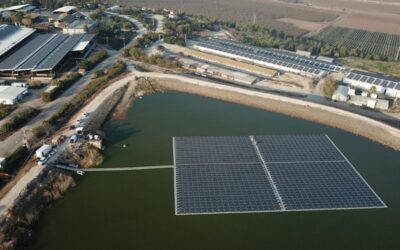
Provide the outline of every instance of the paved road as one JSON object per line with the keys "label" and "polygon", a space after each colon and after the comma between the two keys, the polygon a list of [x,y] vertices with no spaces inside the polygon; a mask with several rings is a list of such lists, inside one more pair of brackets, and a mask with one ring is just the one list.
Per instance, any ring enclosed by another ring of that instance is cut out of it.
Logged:
{"label": "paved road", "polygon": [[[52,102],[44,105],[40,114],[29,122],[25,127],[26,130],[31,129],[38,125],[56,111],[65,103],[72,99],[74,95],[86,86],[90,81],[91,73],[97,70],[107,68],[118,60],[125,48],[122,48],[118,51],[109,51],[109,57],[89,72],[72,86],[61,96]],[[11,207],[19,196],[25,189],[27,185],[39,175],[44,168],[41,166],[34,166],[24,175],[0,201],[0,216],[2,216],[7,209]],[[0,156],[6,155],[17,147],[22,144],[23,136],[23,131],[18,131],[4,141],[0,142]],[[136,20],[132,18],[122,16],[122,17],[135,24],[138,28],[137,36],[129,43],[125,46],[128,48],[134,44],[135,40],[147,33],[147,30]],[[114,83],[107,89],[103,92],[108,93],[112,93],[111,90],[115,89],[128,82],[125,78]],[[64,151],[68,143],[67,141],[58,147],[58,153],[51,159],[55,159],[60,152]],[[108,95],[100,94],[93,101],[98,104],[102,102]],[[81,111],[86,113],[85,108],[89,109],[94,107],[90,103]],[[65,134],[69,137],[73,131],[69,130]],[[56,138],[60,134],[56,134],[52,137]],[[72,118],[70,122],[74,122]]]}
{"label": "paved road", "polygon": [[[34,106],[38,107],[40,106],[42,110],[40,114],[33,119],[24,126],[24,130],[28,133],[35,127],[39,125],[53,114],[62,107],[62,105],[72,99],[74,95],[83,89],[90,81],[92,73],[98,70],[105,69],[117,61],[121,55],[125,48],[123,48],[118,51],[109,51],[109,57],[90,71],[72,86],[57,99],[49,103],[43,105],[39,100],[31,102],[35,104]],[[19,130],[5,140],[0,142],[0,158],[8,155],[15,150],[15,149],[23,144],[24,134],[23,130]],[[147,31],[142,24],[135,19],[130,17],[113,13],[108,13],[110,14],[119,16],[126,19],[134,24],[138,28],[137,35],[131,42],[126,45],[126,49],[133,45],[136,40],[137,39],[147,33]]]}

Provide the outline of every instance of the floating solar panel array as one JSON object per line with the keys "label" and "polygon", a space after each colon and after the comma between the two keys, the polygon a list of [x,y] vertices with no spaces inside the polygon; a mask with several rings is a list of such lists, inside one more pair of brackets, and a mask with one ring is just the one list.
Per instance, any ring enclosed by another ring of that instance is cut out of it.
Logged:
{"label": "floating solar panel array", "polygon": [[371,84],[385,88],[388,88],[400,90],[400,79],[376,74],[372,74],[367,72],[356,71],[352,71],[347,75],[345,80],[351,80],[366,83]]}
{"label": "floating solar panel array", "polygon": [[323,62],[287,52],[266,48],[260,48],[235,42],[234,41],[218,39],[211,39],[203,40],[205,39],[195,41],[195,47],[202,50],[234,58],[239,58],[257,64],[278,69],[311,75],[320,76],[327,72],[338,71],[343,70],[343,67],[335,64]]}
{"label": "floating solar panel array", "polygon": [[380,208],[387,207],[327,135],[311,135],[307,136],[250,136],[228,137],[174,137],[175,185],[175,213],[179,215],[202,214],[264,212],[318,210],[368,208]]}

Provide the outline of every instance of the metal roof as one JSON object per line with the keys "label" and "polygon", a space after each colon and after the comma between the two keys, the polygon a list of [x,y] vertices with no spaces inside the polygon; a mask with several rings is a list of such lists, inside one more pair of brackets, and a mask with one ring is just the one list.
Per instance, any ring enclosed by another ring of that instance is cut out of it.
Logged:
{"label": "metal roof", "polygon": [[348,79],[375,85],[380,86],[387,88],[390,88],[400,90],[400,79],[398,78],[393,77],[385,75],[366,72],[354,70],[353,71],[348,74],[347,74],[346,78]]}
{"label": "metal roof", "polygon": [[15,70],[22,64],[37,52],[41,47],[46,45],[49,41],[56,36],[52,34],[46,34],[44,35],[40,35],[30,38],[25,42],[19,46],[12,54],[8,55],[0,60],[0,71],[6,71]]}
{"label": "metal roof", "polygon": [[84,40],[87,41],[93,38],[93,35],[87,36],[82,34],[78,35],[54,34],[45,34],[33,37],[22,44],[14,51],[14,53],[0,60],[0,71],[41,71],[54,69],[79,42]]}
{"label": "metal roof", "polygon": [[20,95],[27,91],[27,88],[22,87],[8,86],[1,86],[5,88],[1,88],[0,91],[0,99],[12,99],[12,100],[16,98]]}
{"label": "metal roof", "polygon": [[67,13],[73,10],[75,10],[78,8],[74,6],[64,6],[62,7],[57,9],[52,12],[55,13]]}
{"label": "metal roof", "polygon": [[235,42],[230,40],[216,39],[203,40],[205,39],[196,41],[197,46],[230,54],[247,58],[251,61],[255,59],[265,62],[278,65],[308,73],[319,75],[325,71],[334,71],[341,70],[341,66],[330,63],[322,62],[292,53],[268,48],[260,48]]}
{"label": "metal roof", "polygon": [[0,57],[6,53],[18,44],[35,32],[35,30],[29,28],[17,26],[9,25],[0,25]]}

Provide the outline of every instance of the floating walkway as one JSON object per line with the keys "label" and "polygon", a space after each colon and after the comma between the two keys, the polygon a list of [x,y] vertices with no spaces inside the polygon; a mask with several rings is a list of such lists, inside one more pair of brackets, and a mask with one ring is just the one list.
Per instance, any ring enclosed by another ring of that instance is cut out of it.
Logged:
{"label": "floating walkway", "polygon": [[131,171],[148,170],[161,169],[174,168],[174,165],[168,165],[152,166],[132,167],[128,167],[108,168],[89,168],[85,169],[81,168],[71,167],[63,165],[56,165],[56,168],[67,170],[75,172],[79,171],[86,172],[104,172],[123,171]]}

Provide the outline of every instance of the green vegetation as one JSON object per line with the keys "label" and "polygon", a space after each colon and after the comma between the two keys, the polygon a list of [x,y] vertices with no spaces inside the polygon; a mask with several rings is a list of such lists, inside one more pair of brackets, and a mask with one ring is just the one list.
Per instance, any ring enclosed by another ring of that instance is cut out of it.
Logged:
{"label": "green vegetation", "polygon": [[110,67],[105,71],[103,76],[95,78],[68,102],[66,103],[55,113],[47,120],[37,127],[35,127],[32,131],[35,138],[38,139],[48,135],[62,124],[74,114],[85,103],[99,90],[105,86],[109,81],[125,71],[126,67],[125,63],[122,61],[117,61],[114,65]]}
{"label": "green vegetation", "polygon": [[124,47],[124,42],[125,44],[133,39],[135,32],[134,33],[135,28],[131,23],[122,18],[115,16],[109,16],[98,14],[97,18],[100,22],[98,34],[97,38],[96,38],[99,43],[105,44],[109,46],[114,50],[118,50]]}
{"label": "green vegetation", "polygon": [[323,88],[323,93],[325,97],[330,99],[331,98],[333,94],[336,89],[338,82],[331,77],[328,77],[327,79],[326,77]]}
{"label": "green vegetation", "polygon": [[17,112],[17,113],[10,118],[7,122],[0,127],[0,135],[3,139],[4,138],[8,136],[16,130],[20,128],[32,118],[37,115],[40,111],[40,110],[30,107]]}
{"label": "green vegetation", "polygon": [[5,167],[4,167],[3,171],[10,174],[10,173],[14,173],[18,168],[26,159],[28,155],[28,151],[26,147],[20,146],[22,147],[19,147],[12,153],[6,159]]}
{"label": "green vegetation", "polygon": [[319,33],[315,38],[319,40],[324,41],[331,45],[340,52],[340,57],[349,56],[362,57],[367,59],[384,60],[390,61],[397,60],[399,47],[400,47],[400,35],[395,35],[377,32],[373,32],[362,30],[329,26]]}
{"label": "green vegetation", "polygon": [[82,61],[78,62],[78,67],[82,69],[89,70],[96,66],[97,65],[102,61],[108,57],[108,52],[105,50],[100,50],[85,60],[80,60]]}
{"label": "green vegetation", "polygon": [[57,98],[58,97],[66,90],[74,84],[81,76],[79,73],[68,73],[64,79],[58,80],[53,80],[51,84],[56,87],[51,90],[52,91],[47,92],[43,92],[41,95],[41,99],[45,102],[50,102]]}
{"label": "green vegetation", "polygon": [[139,48],[132,48],[129,50],[129,54],[133,60],[141,61],[142,62],[155,65],[166,68],[173,69],[181,68],[183,66],[180,62],[173,59],[167,58],[163,56],[159,55],[148,56]]}
{"label": "green vegetation", "polygon": [[16,107],[12,105],[8,105],[0,104],[0,120],[9,115],[15,108]]}
{"label": "green vegetation", "polygon": [[346,57],[348,58],[344,58],[340,59],[340,62],[350,67],[359,69],[373,72],[377,72],[392,75],[398,77],[400,77],[400,63],[398,62],[388,62],[378,61],[366,59],[351,57]]}

